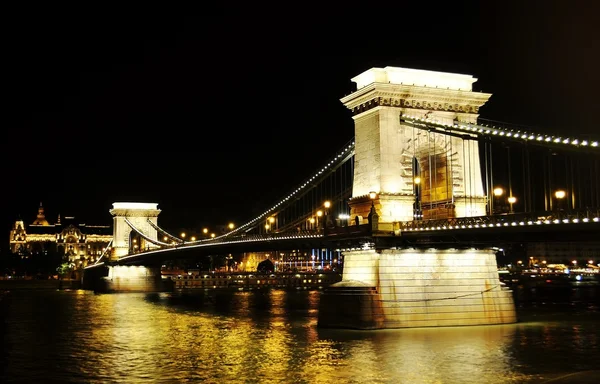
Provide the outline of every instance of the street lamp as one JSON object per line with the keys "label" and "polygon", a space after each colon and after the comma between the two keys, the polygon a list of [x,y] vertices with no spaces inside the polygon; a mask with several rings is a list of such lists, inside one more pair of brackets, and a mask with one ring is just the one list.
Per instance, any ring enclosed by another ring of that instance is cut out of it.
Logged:
{"label": "street lamp", "polygon": [[347,214],[341,213],[343,214],[339,214],[338,219],[340,220],[341,226],[346,226],[348,225],[348,221],[350,218],[351,217]]}
{"label": "street lamp", "polygon": [[415,199],[413,213],[413,220],[418,220],[422,219],[421,207],[420,198],[420,191],[419,186],[420,188],[421,178],[417,175],[413,180],[414,186],[414,190],[413,192],[415,196]]}
{"label": "street lamp", "polygon": [[316,224],[317,230],[320,230],[319,219],[319,218],[323,216],[323,211],[319,210],[316,213]]}
{"label": "street lamp", "polygon": [[374,200],[377,196],[377,193],[373,191],[372,191],[370,192],[369,193],[369,198],[370,198],[372,202],[372,206],[374,206]]}
{"label": "street lamp", "polygon": [[270,227],[272,228],[274,227],[275,219],[274,217],[269,217],[268,220]]}
{"label": "street lamp", "polygon": [[376,213],[374,203],[375,198],[377,197],[377,193],[373,191],[372,190],[369,194],[369,198],[371,199],[371,206],[370,211],[368,216],[369,222],[369,224],[372,224],[372,218],[375,213]]}
{"label": "street lamp", "polygon": [[512,196],[511,195],[508,199],[508,200],[510,207],[510,213],[513,213],[513,204],[516,203],[517,200],[516,197]]}
{"label": "street lamp", "polygon": [[329,201],[325,201],[323,205],[325,209],[324,216],[325,214],[325,221],[324,226],[325,230],[328,226],[332,226],[332,223],[330,223],[329,209],[331,206],[331,202]]}
{"label": "street lamp", "polygon": [[[494,205],[496,205],[501,200],[499,199],[504,193],[504,192],[503,188],[499,187],[497,187],[493,189],[494,201]],[[501,207],[499,207],[491,210],[493,211],[491,212],[496,213],[500,211],[501,211]]]}
{"label": "street lamp", "polygon": [[554,195],[558,201],[557,202],[557,211],[559,211],[560,212],[562,208],[561,205],[562,205],[561,202],[566,196],[566,192],[563,190],[557,190]]}
{"label": "street lamp", "polygon": [[229,230],[233,230],[234,229],[234,225],[233,223],[229,223],[228,226]]}

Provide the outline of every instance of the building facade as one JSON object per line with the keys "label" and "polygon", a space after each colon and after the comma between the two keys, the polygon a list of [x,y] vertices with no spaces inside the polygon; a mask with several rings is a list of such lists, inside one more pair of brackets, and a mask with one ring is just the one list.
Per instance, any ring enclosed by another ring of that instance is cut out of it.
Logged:
{"label": "building facade", "polygon": [[78,224],[74,217],[65,217],[61,219],[60,214],[55,224],[49,223],[45,216],[44,208],[40,202],[36,218],[31,224],[27,224],[22,220],[16,220],[10,232],[10,242],[9,247],[11,252],[25,258],[37,254],[55,252],[62,256],[65,260],[77,267],[85,266],[95,262],[100,258],[110,244],[113,238],[112,228],[108,226]]}
{"label": "building facade", "polygon": [[540,266],[546,264],[563,264],[571,266],[585,266],[589,264],[597,266],[600,262],[600,241],[595,242],[536,242],[528,243],[526,249],[528,259],[521,262],[528,266]]}

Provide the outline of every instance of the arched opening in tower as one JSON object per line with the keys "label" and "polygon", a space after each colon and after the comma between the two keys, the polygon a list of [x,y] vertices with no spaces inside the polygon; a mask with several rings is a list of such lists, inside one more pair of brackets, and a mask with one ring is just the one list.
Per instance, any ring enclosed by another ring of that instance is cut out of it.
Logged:
{"label": "arched opening in tower", "polygon": [[452,173],[446,152],[428,153],[430,152],[422,152],[413,159],[414,191],[415,198],[414,209],[414,220],[424,220],[450,218],[455,216],[455,212],[452,200]]}
{"label": "arched opening in tower", "polygon": [[129,238],[129,254],[136,253],[143,251],[146,247],[146,240],[141,236],[139,234],[132,230],[130,233]]}

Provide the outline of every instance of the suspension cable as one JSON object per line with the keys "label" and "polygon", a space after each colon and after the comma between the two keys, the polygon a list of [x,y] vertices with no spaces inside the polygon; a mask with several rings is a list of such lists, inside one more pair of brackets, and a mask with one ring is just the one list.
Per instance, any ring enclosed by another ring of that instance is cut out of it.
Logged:
{"label": "suspension cable", "polygon": [[165,243],[158,240],[153,239],[147,235],[145,234],[134,225],[126,218],[125,217],[125,221],[131,228],[135,232],[146,240],[156,245],[165,246],[172,246],[172,244]]}
{"label": "suspension cable", "polygon": [[171,234],[154,223],[149,219],[147,219],[147,221],[153,228],[169,238],[169,239],[182,243],[185,241]]}

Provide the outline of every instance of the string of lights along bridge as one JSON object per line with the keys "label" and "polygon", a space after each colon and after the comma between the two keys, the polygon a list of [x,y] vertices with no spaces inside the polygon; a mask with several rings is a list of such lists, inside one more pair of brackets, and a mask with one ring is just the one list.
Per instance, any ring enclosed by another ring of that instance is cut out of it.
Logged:
{"label": "string of lights along bridge", "polygon": [[[430,142],[425,145],[432,150],[425,155],[428,168],[423,169],[415,158],[413,169],[414,197],[413,219],[401,223],[400,228],[407,231],[424,231],[435,230],[599,222],[598,206],[600,201],[598,141],[579,138],[561,137],[514,129],[507,125],[502,127],[477,124],[445,124],[426,118],[407,114],[399,117],[402,122],[413,127],[416,137],[428,141],[434,140],[433,135],[437,133],[448,135],[476,134],[477,138],[461,136],[461,146],[476,145],[482,149],[483,175],[485,180],[486,216],[453,221],[437,208],[459,199],[473,199],[468,194],[448,197],[450,186],[442,185],[444,199],[434,199],[431,192],[449,179],[445,174],[440,175],[437,168],[446,172],[458,172],[445,165],[451,163],[452,149],[445,150],[443,159]],[[200,245],[206,246],[221,243],[263,241],[270,238],[319,237],[325,235],[323,228],[353,225],[348,202],[352,194],[355,143],[352,139],[332,159],[269,209],[240,226],[229,224],[227,233],[211,236],[205,228],[203,235],[192,238],[173,235],[157,226],[157,230],[164,235],[163,241],[153,241],[163,248]]]}

